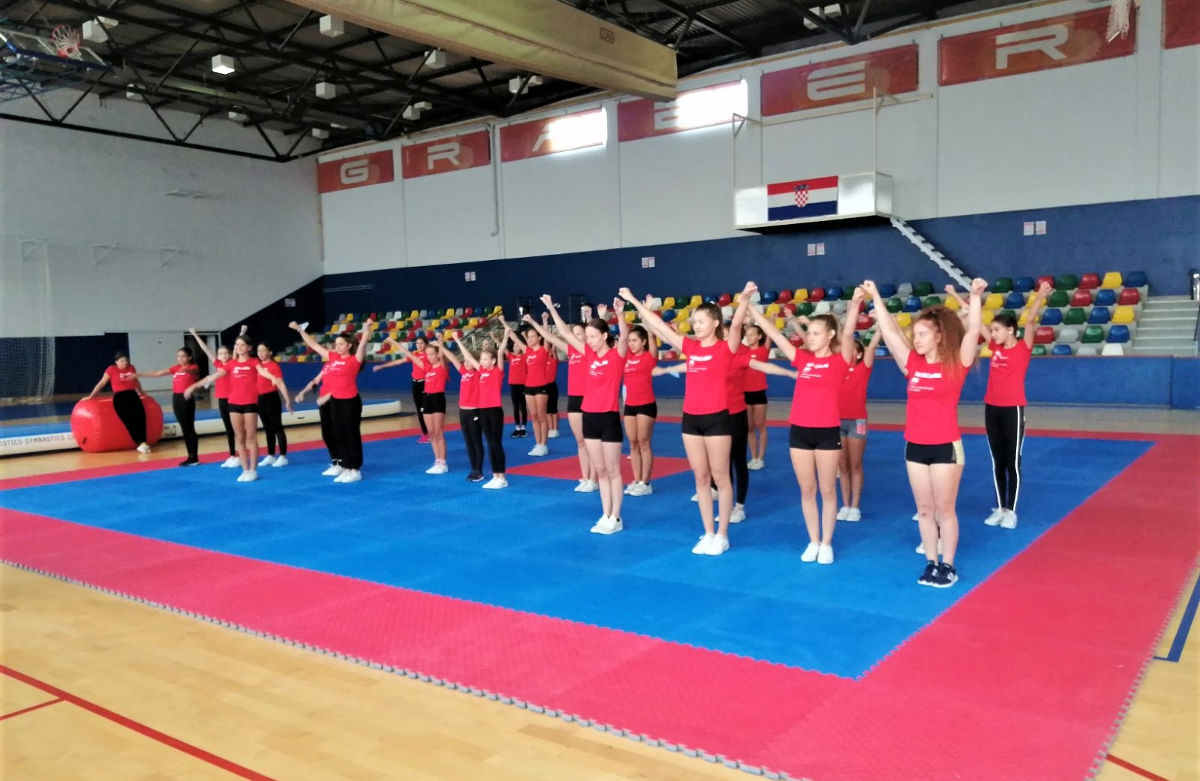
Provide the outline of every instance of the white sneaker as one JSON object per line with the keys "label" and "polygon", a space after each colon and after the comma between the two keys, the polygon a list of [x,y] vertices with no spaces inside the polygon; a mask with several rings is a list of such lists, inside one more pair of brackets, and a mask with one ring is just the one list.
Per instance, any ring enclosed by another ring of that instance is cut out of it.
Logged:
{"label": "white sneaker", "polygon": [[238,468],[241,466],[240,459],[236,456],[231,456],[221,463],[220,468]]}
{"label": "white sneaker", "polygon": [[1002,508],[997,507],[992,510],[991,514],[986,517],[984,521],[984,525],[989,526],[995,526],[999,525],[1004,516],[1006,511]]}
{"label": "white sneaker", "polygon": [[[915,552],[919,554],[924,555],[925,553],[925,549],[922,542],[915,548]],[[937,547],[937,551],[940,556],[943,552],[943,543],[941,539],[939,539]]]}
{"label": "white sneaker", "polygon": [[698,503],[698,493],[693,493],[691,497],[690,501]]}
{"label": "white sneaker", "polygon": [[362,477],[360,471],[355,469],[346,469],[339,476],[334,479],[334,482],[339,483],[349,483],[361,481]]}
{"label": "white sneaker", "polygon": [[846,520],[846,516],[850,508],[846,506],[842,506],[838,511],[835,519],[839,521]]}
{"label": "white sneaker", "polygon": [[586,493],[598,491],[598,484],[597,482],[585,479],[581,479],[574,489],[575,492]]}
{"label": "white sneaker", "polygon": [[762,470],[765,465],[764,459],[753,458],[749,460],[747,465],[749,470]]}
{"label": "white sneaker", "polygon": [[1014,510],[1003,510],[1003,516],[998,523],[1003,529],[1014,529],[1017,525],[1017,516]]}
{"label": "white sneaker", "polygon": [[137,452],[143,454],[148,454],[152,451],[148,444],[142,442],[137,448]]}
{"label": "white sneaker", "polygon": [[258,466],[269,466],[274,465],[275,457],[270,455],[265,456],[258,462]]}
{"label": "white sneaker", "polygon": [[700,537],[699,541],[692,549],[692,554],[705,554],[708,548],[712,543],[716,536],[715,534],[707,534]]}
{"label": "white sneaker", "polygon": [[290,463],[285,455],[281,455],[276,457],[274,463],[271,465],[274,467],[282,467],[286,466]]}
{"label": "white sneaker", "polygon": [[550,439],[559,438],[559,431],[556,429],[552,429],[547,432],[547,438]]}
{"label": "white sneaker", "polygon": [[642,496],[653,495],[653,489],[650,483],[643,482],[639,484],[638,493],[635,495]]}
{"label": "white sneaker", "polygon": [[434,475],[448,473],[448,465],[436,463],[424,472],[427,474]]}
{"label": "white sneaker", "polygon": [[833,550],[831,545],[821,544],[818,551],[817,558],[817,563],[825,565],[832,564],[834,560]]}
{"label": "white sneaker", "polygon": [[602,516],[590,529],[591,533],[607,535],[613,534],[623,530],[623,521],[619,518],[614,518],[610,516]]}
{"label": "white sneaker", "polygon": [[337,477],[344,471],[343,467],[338,464],[332,464],[321,473],[322,476],[330,476]]}
{"label": "white sneaker", "polygon": [[801,561],[805,563],[810,563],[817,560],[821,546],[816,542],[810,542],[801,556]]}
{"label": "white sneaker", "polygon": [[481,487],[485,489],[502,489],[508,487],[508,483],[505,477],[495,475]]}
{"label": "white sneaker", "polygon": [[720,555],[729,550],[730,544],[727,536],[716,534],[712,538],[707,547],[703,552],[705,555],[716,556]]}
{"label": "white sneaker", "polygon": [[746,516],[744,506],[741,504],[734,504],[729,521],[731,523],[739,523],[745,520]]}
{"label": "white sneaker", "polygon": [[241,475],[237,479],[238,482],[252,482],[258,480],[257,471],[243,471]]}
{"label": "white sneaker", "polygon": [[626,485],[623,491],[623,495],[635,495],[634,490],[638,483],[634,482]]}
{"label": "white sneaker", "polygon": [[912,519],[914,521],[919,521],[919,512],[913,514]]}
{"label": "white sneaker", "polygon": [[529,451],[528,455],[533,456],[543,456],[547,455],[549,451],[547,446],[542,444],[537,444]]}
{"label": "white sneaker", "polygon": [[840,520],[855,522],[861,521],[861,512],[859,508],[853,507],[848,507],[845,517]]}

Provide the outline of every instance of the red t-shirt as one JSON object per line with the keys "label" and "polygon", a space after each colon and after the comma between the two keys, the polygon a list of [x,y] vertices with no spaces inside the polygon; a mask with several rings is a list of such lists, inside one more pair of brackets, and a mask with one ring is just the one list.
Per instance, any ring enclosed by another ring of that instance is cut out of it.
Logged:
{"label": "red t-shirt", "polygon": [[343,356],[334,351],[329,351],[324,368],[325,376],[323,384],[323,392],[330,395],[336,399],[351,399],[358,395],[357,378],[361,365],[356,355],[350,354]]}
{"label": "red t-shirt", "polygon": [[862,420],[867,419],[867,389],[872,368],[861,362],[857,362],[849,367],[841,387],[838,401],[839,415],[841,419]]}
{"label": "red t-shirt", "polygon": [[232,405],[254,405],[258,402],[257,382],[258,374],[257,369],[261,365],[257,358],[249,358],[244,361],[233,359],[226,363],[224,369],[229,380],[229,391],[228,403]]}
{"label": "red t-shirt", "polygon": [[[277,390],[273,382],[269,379],[259,374],[257,378],[257,391],[259,395],[268,394]],[[263,364],[263,367],[272,375],[281,379],[283,375],[281,367],[275,361],[271,360]]]}
{"label": "red t-shirt", "polygon": [[474,409],[478,407],[478,399],[479,391],[477,383],[478,375],[476,370],[472,369],[464,364],[459,370],[461,376],[459,388],[459,409]]}
{"label": "red t-shirt", "polygon": [[1031,350],[1023,340],[1018,340],[1013,347],[1007,348],[995,342],[988,344],[992,355],[990,362],[990,370],[984,400],[987,405],[1007,407],[1026,406],[1025,385],[1026,375],[1031,358]]}
{"label": "red t-shirt", "polygon": [[[214,385],[216,398],[221,399],[228,399],[230,391],[230,382],[228,374],[227,374],[216,379]],[[228,371],[228,367],[231,361],[226,361],[216,360],[212,363],[215,369]]]}
{"label": "red t-shirt", "polygon": [[555,383],[557,380],[557,367],[559,362],[556,349],[549,347],[546,350],[545,379],[545,384]]}
{"label": "red t-shirt", "polygon": [[477,374],[478,401],[477,405],[479,409],[485,409],[498,408],[502,406],[501,397],[503,378],[503,371],[501,367],[495,366],[490,369],[480,369]]}
{"label": "red t-shirt", "polygon": [[745,389],[747,374],[751,372],[749,368],[749,362],[752,357],[752,351],[748,347],[740,345],[737,353],[733,354],[727,370],[726,387],[726,400],[730,414],[737,414],[745,411],[747,407],[745,400]]}
{"label": "red t-shirt", "polygon": [[632,406],[643,406],[656,401],[653,385],[652,371],[657,364],[657,356],[648,350],[644,350],[639,353],[626,353],[624,368],[624,382],[626,390],[625,404]]}
{"label": "red t-shirt", "polygon": [[624,361],[616,348],[608,348],[603,355],[599,355],[587,345],[581,357],[586,373],[583,380],[582,411],[590,413],[619,412],[620,389],[624,371]]}
{"label": "red t-shirt", "polygon": [[507,357],[509,368],[509,379],[508,381],[510,385],[524,385],[526,381],[526,369],[525,360],[523,354],[509,352]]}
{"label": "red t-shirt", "polygon": [[438,393],[444,393],[447,381],[447,365],[444,361],[438,364],[429,364],[426,371],[424,392],[427,394]]}
{"label": "red t-shirt", "polygon": [[907,397],[905,431],[905,441],[916,444],[934,445],[954,442],[961,439],[957,417],[960,395],[968,370],[956,362],[956,370],[947,375],[941,364],[932,364],[914,351],[910,355],[906,365],[907,385]]}
{"label": "red t-shirt", "polygon": [[182,393],[199,379],[199,369],[197,365],[193,363],[176,365],[170,368],[172,379],[172,389],[173,393]]}
{"label": "red t-shirt", "polygon": [[726,397],[726,376],[732,354],[726,341],[720,340],[708,348],[695,339],[686,337],[683,342],[683,355],[687,360],[687,374],[683,412],[694,415],[712,414],[728,409]]}
{"label": "red t-shirt", "polygon": [[[584,354],[568,344],[568,373],[567,390],[568,396],[578,396],[584,394],[584,378],[585,374],[584,361]],[[552,372],[550,376],[554,377],[556,370],[556,364],[550,371]]]}
{"label": "red t-shirt", "polygon": [[845,359],[839,352],[820,359],[807,349],[798,349],[791,365],[799,371],[795,386],[789,421],[793,425],[817,428],[837,427],[840,423],[838,404],[839,393],[848,369]]}
{"label": "red t-shirt", "polygon": [[544,345],[539,347],[527,349],[524,354],[526,370],[526,386],[532,388],[548,385],[547,372],[547,351]]}
{"label": "red t-shirt", "polygon": [[118,368],[115,364],[110,366],[105,370],[105,374],[110,378],[111,385],[113,393],[137,389],[137,371],[135,366],[130,363],[124,370]]}
{"label": "red t-shirt", "polygon": [[[760,391],[765,391],[767,388],[767,377],[765,373],[754,369],[748,368],[745,377],[743,391],[747,392]],[[769,359],[770,348],[765,345],[753,348],[746,348],[749,352],[750,359],[765,362]]]}
{"label": "red t-shirt", "polygon": [[422,355],[413,353],[410,361],[412,364],[412,381],[424,381],[428,366],[428,360]]}

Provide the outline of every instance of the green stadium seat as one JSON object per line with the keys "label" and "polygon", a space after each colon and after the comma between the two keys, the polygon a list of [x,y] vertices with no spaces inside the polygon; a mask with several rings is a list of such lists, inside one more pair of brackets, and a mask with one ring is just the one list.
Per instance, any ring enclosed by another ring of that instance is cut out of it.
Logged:
{"label": "green stadium seat", "polygon": [[886,308],[889,313],[895,314],[903,310],[904,306],[904,302],[898,297],[892,297],[886,301]]}
{"label": "green stadium seat", "polygon": [[930,296],[933,292],[933,284],[927,281],[913,283],[912,294],[921,297]]}
{"label": "green stadium seat", "polygon": [[1074,307],[1067,310],[1066,314],[1063,321],[1065,325],[1081,325],[1085,323],[1087,319],[1087,314],[1083,308]]}
{"label": "green stadium seat", "polygon": [[1001,277],[994,280],[989,288],[994,292],[1004,294],[1011,292],[1013,289],[1013,279],[1006,277]]}
{"label": "green stadium seat", "polygon": [[1056,290],[1048,296],[1046,304],[1047,308],[1061,308],[1069,306],[1070,297],[1066,291]]}
{"label": "green stadium seat", "polygon": [[941,297],[935,295],[931,295],[924,298],[923,307],[930,307],[941,306],[943,302]]}
{"label": "green stadium seat", "polygon": [[1079,277],[1074,274],[1065,274],[1058,277],[1055,283],[1055,289],[1064,291],[1073,290],[1079,287]]}
{"label": "green stadium seat", "polygon": [[1105,333],[1103,327],[1099,325],[1088,325],[1084,330],[1081,341],[1086,344],[1104,343],[1105,339]]}
{"label": "green stadium seat", "polygon": [[1047,356],[1047,346],[1044,344],[1035,344],[1031,351],[1032,356],[1037,357]]}

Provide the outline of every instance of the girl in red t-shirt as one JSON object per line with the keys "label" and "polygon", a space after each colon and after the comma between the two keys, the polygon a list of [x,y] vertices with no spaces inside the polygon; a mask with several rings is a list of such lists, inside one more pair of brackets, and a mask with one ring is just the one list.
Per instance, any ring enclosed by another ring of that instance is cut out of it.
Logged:
{"label": "girl in red t-shirt", "polygon": [[630,496],[650,495],[654,492],[651,485],[654,458],[652,440],[657,413],[657,405],[653,385],[653,372],[657,365],[657,343],[642,325],[630,327],[623,315],[620,308],[616,309],[618,325],[627,342],[624,370],[625,404],[624,409],[624,424],[630,447],[630,457],[634,480],[624,491]]}
{"label": "girl in red t-shirt", "polygon": [[622,531],[621,505],[623,496],[620,463],[623,438],[619,412],[621,382],[623,377],[626,346],[624,335],[614,343],[607,323],[601,319],[588,320],[582,339],[561,318],[549,294],[540,298],[553,319],[566,344],[581,356],[582,378],[580,378],[582,431],[589,467],[593,469],[602,505],[602,515],[590,529],[592,533],[607,535]]}
{"label": "girl in red t-shirt", "polygon": [[[585,336],[583,323],[566,324],[556,310],[552,310],[560,335],[555,335],[546,324],[539,324],[528,314],[524,317],[525,322],[538,333],[549,354],[561,349],[568,357],[568,421],[576,442],[581,477],[574,491],[579,492],[593,492],[599,489],[594,469],[589,459],[589,452],[584,443],[582,401],[585,372],[583,351],[576,348],[575,343],[583,344]],[[552,389],[557,383],[548,383],[547,401],[549,426],[548,437],[553,433],[558,416],[549,412],[550,403],[553,399]],[[548,377],[553,378],[556,371],[557,360],[547,364]],[[590,318],[591,308],[584,307],[584,316]],[[568,341],[567,334],[574,338]]]}
{"label": "girl in red t-shirt", "polygon": [[478,412],[478,362],[473,359],[467,360],[469,352],[455,333],[450,331],[451,336],[463,356],[461,361],[448,346],[443,356],[460,373],[459,396],[458,401],[460,429],[466,447],[469,464],[469,470],[466,480],[470,482],[482,482],[484,479],[482,471],[484,454],[482,429]]}
{"label": "girl in red t-shirt", "polygon": [[[747,466],[751,470],[761,470],[766,465],[764,461],[768,436],[768,428],[766,424],[767,406],[767,381],[764,373],[754,369],[748,369],[745,375],[743,393],[747,412],[748,438],[750,450],[750,459]],[[770,347],[765,333],[756,324],[750,323],[744,327],[744,344],[749,350],[750,360],[765,362],[769,359]]]}
{"label": "girl in red t-shirt", "polygon": [[[728,528],[734,498],[729,474],[730,464],[731,432],[727,399],[727,367],[741,345],[742,325],[750,294],[757,290],[753,282],[748,282],[741,296],[728,334],[724,333],[721,311],[715,304],[705,303],[693,311],[691,323],[695,338],[686,338],[671,328],[626,288],[621,288],[620,297],[634,305],[646,328],[687,358],[688,368],[683,407],[682,436],[688,460],[694,474],[698,505],[705,533],[691,551],[696,554],[720,555],[729,549]],[[717,484],[718,498],[717,526],[715,530],[710,486]]]}
{"label": "girl in red t-shirt", "polygon": [[293,412],[290,394],[283,379],[282,369],[274,359],[274,354],[270,347],[264,343],[260,343],[256,349],[257,356],[264,369],[270,373],[271,377],[260,376],[257,381],[259,416],[262,421],[267,445],[268,454],[259,461],[258,466],[282,467],[288,465],[287,452],[287,440],[282,420],[283,409],[286,408],[289,413]]}
{"label": "girl in red t-shirt", "polygon": [[130,362],[127,353],[120,351],[116,353],[114,364],[106,368],[93,390],[84,400],[90,400],[111,381],[113,393],[113,409],[128,431],[133,442],[137,443],[137,452],[145,454],[152,452],[147,442],[145,410],[142,399],[145,394],[140,385],[136,368]]}
{"label": "girl in red t-shirt", "polygon": [[[505,333],[505,344],[500,345],[500,349],[506,353],[509,370],[508,382],[513,410],[514,428],[510,435],[511,438],[523,438],[527,436],[528,408],[525,394],[526,380],[526,367],[522,355],[526,346],[518,335],[506,328]],[[501,321],[506,323],[502,314]]]}
{"label": "girl in red t-shirt", "polygon": [[[911,345],[888,310],[873,281],[867,279],[862,287],[873,300],[878,324],[890,353],[907,378],[907,397],[905,430],[907,471],[916,504],[921,537],[920,550],[928,560],[918,584],[947,589],[958,579],[954,563],[958,539],[958,524],[955,506],[964,463],[962,443],[956,416],[963,382],[976,356],[982,318],[981,296],[988,284],[980,278],[972,281],[966,328],[956,314],[942,305],[923,310],[913,322]],[[941,562],[937,561],[941,544]]]}
{"label": "girl in red t-shirt", "polygon": [[[545,337],[543,333],[543,343],[547,346],[545,374],[547,380],[546,387],[546,403],[547,439],[559,438],[559,386],[557,380],[557,372],[559,361],[558,351],[557,347],[545,341]],[[550,332],[550,319],[548,313],[543,313],[541,321],[545,331]]]}
{"label": "girl in red t-shirt", "polygon": [[[502,444],[503,427],[502,388],[504,377],[503,350],[488,339],[484,344],[477,359],[459,343],[464,362],[473,367],[476,372],[477,398],[476,414],[483,438],[486,442],[493,477],[482,485],[486,489],[502,489],[508,486],[505,473],[506,457]],[[507,323],[503,323],[505,333],[499,340],[501,345],[512,336]]]}
{"label": "girl in red t-shirt", "polygon": [[445,390],[448,378],[448,366],[441,347],[436,343],[428,343],[423,356],[412,354],[402,345],[397,345],[401,354],[410,361],[423,363],[425,370],[425,384],[420,412],[424,419],[429,435],[429,443],[434,456],[434,463],[429,469],[425,470],[427,474],[444,474],[449,471],[446,459],[446,447],[444,431],[444,421],[447,408]]}
{"label": "girl in red t-shirt", "polygon": [[[800,561],[832,564],[834,560],[832,543],[837,517],[837,471],[842,447],[837,403],[839,390],[854,354],[854,334],[852,329],[843,329],[840,335],[837,319],[830,315],[817,315],[809,320],[806,328],[804,348],[797,348],[755,307],[750,313],[758,326],[798,371],[790,414],[789,450],[793,467],[801,491],[801,506],[809,541]],[[848,322],[856,322],[864,291],[856,289],[846,314]],[[763,371],[774,365],[752,359],[749,367]],[[818,492],[821,500],[818,513]]]}
{"label": "girl in red t-shirt", "polygon": [[158,377],[171,375],[172,379],[172,401],[173,411],[181,430],[188,457],[178,466],[186,467],[198,464],[198,438],[195,428],[195,399],[185,397],[184,392],[199,379],[199,368],[194,362],[191,348],[184,346],[177,351],[177,363],[169,368],[149,372],[139,373],[138,377]]}
{"label": "girl in red t-shirt", "polygon": [[[419,412],[423,405],[426,366],[424,356],[428,341],[424,336],[417,336],[414,340],[415,352],[405,354],[398,359],[376,364],[373,368],[374,372],[396,367],[409,362],[412,367],[411,392],[414,404],[414,410],[418,411],[417,418],[421,432],[417,444],[425,444],[429,442],[427,426],[423,416]],[[390,337],[384,339],[384,344],[389,344],[394,348],[398,348],[400,344]]]}
{"label": "girl in red t-shirt", "polygon": [[532,456],[544,456],[549,453],[547,443],[549,426],[547,407],[550,380],[547,376],[547,347],[543,344],[541,335],[527,320],[521,332],[526,344],[522,352],[526,374],[525,395],[528,408],[529,418],[533,425],[535,445],[528,453]]}
{"label": "girl in red t-shirt", "polygon": [[333,455],[340,466],[340,471],[328,468],[323,474],[335,473],[334,482],[351,483],[362,480],[363,451],[361,434],[362,400],[358,392],[357,377],[364,364],[368,342],[376,324],[368,318],[363,323],[356,345],[353,335],[339,334],[334,338],[333,350],[321,345],[296,322],[289,323],[289,327],[297,331],[306,345],[324,359],[322,393],[321,397],[329,407],[330,428],[335,446]]}
{"label": "girl in red t-shirt", "polygon": [[[860,504],[864,478],[863,461],[868,429],[867,412],[867,389],[875,358],[876,349],[882,337],[882,331],[876,328],[865,347],[861,342],[855,342],[855,360],[851,363],[840,389],[838,403],[843,448],[839,465],[839,479],[843,504],[838,512],[837,519],[856,522],[861,520]],[[853,330],[854,324],[847,318],[842,327]]]}
{"label": "girl in red t-shirt", "polygon": [[[237,468],[241,465],[237,453],[235,436],[231,418],[228,407],[229,385],[229,377],[222,377],[215,382],[215,395],[226,438],[229,455],[221,465],[221,468]],[[193,337],[196,343],[208,358],[211,368],[220,369],[231,359],[232,353],[231,349],[225,345],[219,345],[215,355],[210,351],[205,340],[193,328],[189,328],[189,332]],[[248,328],[244,324],[242,328],[243,335]]]}

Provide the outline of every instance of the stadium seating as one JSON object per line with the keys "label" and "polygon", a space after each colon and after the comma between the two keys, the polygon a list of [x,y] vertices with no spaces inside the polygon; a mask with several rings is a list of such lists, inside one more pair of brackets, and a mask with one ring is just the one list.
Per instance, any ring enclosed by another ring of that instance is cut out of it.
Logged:
{"label": "stadium seating", "polygon": [[1004,300],[1004,307],[1012,309],[1019,309],[1025,307],[1025,297],[1023,294],[1014,291],[1007,294]]}
{"label": "stadium seating", "polygon": [[1140,305],[1141,301],[1141,295],[1139,290],[1135,288],[1123,288],[1117,299],[1117,304],[1124,306],[1133,306]]}
{"label": "stadium seating", "polygon": [[1124,287],[1124,283],[1121,273],[1117,271],[1109,271],[1104,274],[1101,284],[1101,288],[1110,289],[1118,289]]}
{"label": "stadium seating", "polygon": [[[992,292],[1007,294],[1014,290],[1014,283],[1012,279],[1007,277],[1000,277],[992,281],[990,288]],[[1016,292],[1027,292],[1029,291],[1018,291]]]}
{"label": "stadium seating", "polygon": [[1062,309],[1052,308],[1044,311],[1041,317],[1041,324],[1046,325],[1056,326],[1063,324]]}
{"label": "stadium seating", "polygon": [[1087,314],[1083,308],[1073,307],[1067,310],[1063,322],[1067,325],[1080,325],[1085,323],[1087,319]]}
{"label": "stadium seating", "polygon": [[1128,325],[1113,325],[1109,328],[1106,340],[1109,343],[1118,343],[1122,344],[1127,343],[1131,340],[1131,333]]}
{"label": "stadium seating", "polygon": [[1053,347],[1050,354],[1057,357],[1073,356],[1073,351],[1070,344],[1060,343],[1056,343]]}
{"label": "stadium seating", "polygon": [[1018,292],[1027,293],[1034,291],[1035,280],[1031,277],[1027,276],[1023,276],[1017,278],[1013,283],[1012,289]]}
{"label": "stadium seating", "polygon": [[1087,307],[1092,306],[1093,300],[1091,292],[1087,290],[1076,289],[1071,297],[1070,306],[1075,307]]}
{"label": "stadium seating", "polygon": [[1111,319],[1111,312],[1108,307],[1097,306],[1092,308],[1089,314],[1087,322],[1092,325],[1101,325],[1109,323]]}
{"label": "stadium seating", "polygon": [[1124,287],[1135,288],[1147,287],[1148,281],[1145,273],[1141,271],[1134,271],[1124,275]]}
{"label": "stadium seating", "polygon": [[1097,289],[1092,304],[1099,306],[1114,306],[1117,301],[1116,291],[1111,289]]}
{"label": "stadium seating", "polygon": [[1105,337],[1104,330],[1100,325],[1087,325],[1084,330],[1082,335],[1081,342],[1085,344],[1102,343]]}
{"label": "stadium seating", "polygon": [[1055,289],[1062,290],[1073,290],[1079,287],[1079,277],[1074,274],[1065,274],[1058,277],[1054,284]]}
{"label": "stadium seating", "polygon": [[1092,290],[1100,287],[1100,279],[1098,274],[1094,273],[1085,273],[1080,276],[1079,284],[1079,288],[1087,290]]}
{"label": "stadium seating", "polygon": [[1111,322],[1114,324],[1127,325],[1134,323],[1136,318],[1136,311],[1134,307],[1130,306],[1119,306],[1114,309]]}

